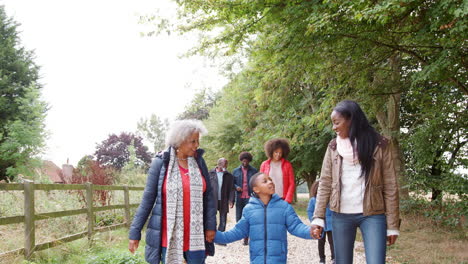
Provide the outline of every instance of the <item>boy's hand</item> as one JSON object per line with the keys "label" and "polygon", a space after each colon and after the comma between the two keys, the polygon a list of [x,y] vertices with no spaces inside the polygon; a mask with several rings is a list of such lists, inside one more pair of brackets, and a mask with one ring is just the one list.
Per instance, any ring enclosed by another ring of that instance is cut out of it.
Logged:
{"label": "boy's hand", "polygon": [[321,226],[316,225],[312,225],[311,228],[311,236],[316,239],[320,239],[321,238],[321,234],[323,229]]}

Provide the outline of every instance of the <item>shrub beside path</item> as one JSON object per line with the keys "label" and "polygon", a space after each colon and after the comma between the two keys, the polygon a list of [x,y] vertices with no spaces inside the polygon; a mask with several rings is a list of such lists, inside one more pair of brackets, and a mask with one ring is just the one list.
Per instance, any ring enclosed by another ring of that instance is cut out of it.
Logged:
{"label": "shrub beside path", "polygon": [[[314,263],[318,264],[319,261],[317,240],[307,240],[288,234],[288,263],[295,264]],[[226,246],[222,246],[216,245],[215,257],[208,257],[206,261],[207,264],[246,264],[250,262],[249,251],[249,246],[244,246],[241,240],[231,243]],[[357,242],[356,240],[355,246],[354,259],[353,263],[360,264],[366,264],[365,259],[363,246],[362,242]],[[230,230],[235,224],[235,209],[232,209],[228,215],[228,221],[226,230]],[[326,263],[330,263],[330,251],[328,241],[325,247],[327,260]],[[308,223],[309,221],[302,217],[300,218],[304,223]]]}

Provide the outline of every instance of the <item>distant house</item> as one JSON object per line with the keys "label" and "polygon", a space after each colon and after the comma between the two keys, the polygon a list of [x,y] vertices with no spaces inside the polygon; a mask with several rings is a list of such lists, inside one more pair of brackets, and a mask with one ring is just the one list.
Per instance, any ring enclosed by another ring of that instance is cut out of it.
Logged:
{"label": "distant house", "polygon": [[73,171],[74,167],[71,165],[67,164],[63,164],[61,168],[51,161],[45,160],[41,169],[41,174],[47,176],[50,180],[51,182],[56,183],[71,183],[72,179]]}

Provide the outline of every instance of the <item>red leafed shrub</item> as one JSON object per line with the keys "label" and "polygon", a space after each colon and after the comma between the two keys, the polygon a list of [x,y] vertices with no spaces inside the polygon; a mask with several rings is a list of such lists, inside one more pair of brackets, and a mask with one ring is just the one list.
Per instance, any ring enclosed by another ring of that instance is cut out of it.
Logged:
{"label": "red leafed shrub", "polygon": [[[74,169],[72,179],[72,184],[85,184],[86,182],[90,182],[94,185],[112,185],[113,181],[113,169],[102,166],[96,161],[89,159],[88,160],[80,161],[80,164],[78,164],[78,168]],[[93,198],[94,202],[99,202],[102,206],[110,204],[111,192],[107,190],[96,190],[93,194]],[[85,201],[85,192],[80,189],[79,193],[82,200]]]}

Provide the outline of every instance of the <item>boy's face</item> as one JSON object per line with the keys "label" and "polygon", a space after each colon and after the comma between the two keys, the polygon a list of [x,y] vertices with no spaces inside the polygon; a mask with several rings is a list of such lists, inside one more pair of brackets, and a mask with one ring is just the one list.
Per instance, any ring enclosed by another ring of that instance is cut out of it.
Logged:
{"label": "boy's face", "polygon": [[271,178],[268,176],[264,174],[262,174],[256,179],[256,183],[252,190],[258,194],[264,194],[271,195],[275,193],[275,186]]}

